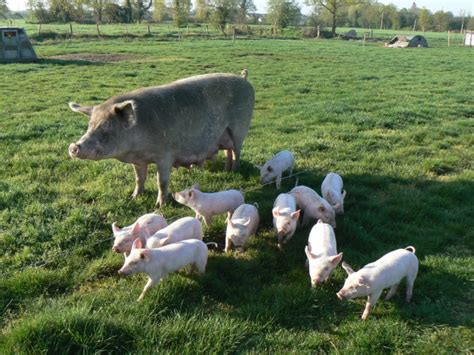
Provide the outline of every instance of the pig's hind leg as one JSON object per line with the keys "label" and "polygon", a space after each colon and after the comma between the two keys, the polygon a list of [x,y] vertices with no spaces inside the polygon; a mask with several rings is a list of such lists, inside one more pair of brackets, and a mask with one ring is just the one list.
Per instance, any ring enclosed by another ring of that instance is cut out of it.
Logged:
{"label": "pig's hind leg", "polygon": [[387,300],[388,301],[396,292],[398,288],[399,284],[396,284],[392,286],[388,292],[385,298],[385,300]]}
{"label": "pig's hind leg", "polygon": [[383,290],[379,290],[381,291],[376,291],[376,292],[368,296],[367,302],[363,313],[361,318],[362,320],[366,320],[369,315],[371,311],[374,307],[381,295]]}
{"label": "pig's hind leg", "polygon": [[407,289],[406,292],[406,302],[410,302],[412,297],[413,291],[414,282],[416,277],[416,273],[415,275],[407,275],[406,282]]}
{"label": "pig's hind leg", "polygon": [[147,165],[134,165],[135,174],[136,178],[136,185],[134,191],[131,198],[135,198],[142,193],[143,193],[146,179],[147,175]]}

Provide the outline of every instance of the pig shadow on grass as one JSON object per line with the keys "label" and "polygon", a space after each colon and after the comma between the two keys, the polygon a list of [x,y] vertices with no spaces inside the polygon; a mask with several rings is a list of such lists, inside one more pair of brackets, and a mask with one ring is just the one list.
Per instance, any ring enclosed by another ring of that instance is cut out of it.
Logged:
{"label": "pig shadow on grass", "polygon": [[[463,312],[472,302],[472,292],[468,275],[468,258],[472,258],[472,245],[474,212],[470,206],[474,206],[474,182],[467,180],[444,182],[421,179],[404,179],[388,176],[358,175],[346,175],[343,182],[347,191],[344,216],[337,216],[336,237],[339,251],[344,253],[344,260],[357,270],[390,251],[412,245],[416,248],[416,254],[420,261],[420,270],[415,284],[413,302],[407,305],[404,300],[405,284],[403,280],[398,293],[389,302],[382,299],[371,317],[378,319],[385,317],[402,319],[409,322],[458,326],[467,324],[471,321]],[[345,272],[338,266],[328,282],[314,290],[310,289],[308,272],[304,267],[305,256],[304,250],[311,227],[299,228],[283,252],[276,249],[276,240],[271,231],[271,208],[275,197],[289,187],[277,191],[271,185],[249,193],[246,199],[259,204],[261,224],[257,237],[251,242],[242,258],[222,254],[210,257],[208,272],[201,281],[204,292],[210,297],[231,306],[235,317],[265,322],[269,320],[285,328],[317,329],[327,330],[349,317],[360,318],[365,300],[361,298],[354,302],[341,302],[334,295],[342,286],[346,277]],[[299,184],[311,187],[319,192],[323,176],[318,173],[306,173],[300,180]]]}

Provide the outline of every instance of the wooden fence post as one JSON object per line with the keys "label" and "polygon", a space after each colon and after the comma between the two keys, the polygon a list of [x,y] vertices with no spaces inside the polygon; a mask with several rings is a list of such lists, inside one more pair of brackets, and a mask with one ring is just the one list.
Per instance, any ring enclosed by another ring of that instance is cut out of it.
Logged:
{"label": "wooden fence post", "polygon": [[97,32],[98,37],[100,37],[101,33],[100,35],[100,29],[98,21],[96,24]]}
{"label": "wooden fence post", "polygon": [[448,47],[450,47],[450,37],[451,33],[448,29]]}
{"label": "wooden fence post", "polygon": [[319,39],[320,37],[320,25],[318,25],[317,28],[317,34],[316,38]]}
{"label": "wooden fence post", "polygon": [[41,22],[38,27],[38,36],[42,35],[41,34],[41,24],[42,26]]}
{"label": "wooden fence post", "polygon": [[152,36],[151,35],[151,29],[149,24],[147,25],[148,35]]}
{"label": "wooden fence post", "polygon": [[233,27],[233,43],[235,43],[236,35],[236,29],[234,25]]}
{"label": "wooden fence post", "polygon": [[73,36],[73,30],[72,23],[69,23],[70,27],[70,35],[72,39]]}

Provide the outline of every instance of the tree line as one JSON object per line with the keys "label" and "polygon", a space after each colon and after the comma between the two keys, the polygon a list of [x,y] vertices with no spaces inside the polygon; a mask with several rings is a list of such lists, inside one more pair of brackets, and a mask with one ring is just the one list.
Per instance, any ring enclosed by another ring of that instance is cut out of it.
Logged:
{"label": "tree line", "polygon": [[[72,22],[85,23],[139,23],[143,21],[162,22],[171,22],[180,27],[185,26],[190,23],[211,23],[224,32],[228,23],[241,24],[267,24],[272,26],[275,30],[295,25],[321,26],[331,28],[330,35],[335,36],[337,27],[347,27],[396,30],[405,29],[424,31],[438,31],[474,29],[474,18],[465,12],[455,15],[451,12],[439,11],[433,12],[425,8],[419,8],[414,1],[410,8],[399,9],[393,4],[385,5],[373,0],[300,0],[312,8],[312,13],[306,16],[302,16],[300,3],[296,0],[267,0],[267,14],[258,14],[253,0],[195,0],[194,7],[191,0],[28,0],[26,16],[28,21],[39,23],[57,22],[62,23]],[[14,15],[8,8],[7,0],[0,0],[0,18]]]}

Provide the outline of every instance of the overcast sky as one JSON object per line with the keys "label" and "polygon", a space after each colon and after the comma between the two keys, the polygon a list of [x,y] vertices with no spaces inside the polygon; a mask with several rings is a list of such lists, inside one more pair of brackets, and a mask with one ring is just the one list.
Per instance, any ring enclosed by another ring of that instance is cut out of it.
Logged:
{"label": "overcast sky", "polygon": [[[418,7],[425,7],[432,11],[444,10],[453,12],[454,15],[458,15],[461,10],[465,10],[474,16],[474,0],[418,0],[420,1],[415,1]],[[10,9],[15,10],[24,10],[26,6],[26,0],[7,0]],[[387,1],[379,0],[380,3],[388,4],[391,3],[395,4],[399,8],[410,7],[414,0],[395,0]],[[267,0],[254,0],[255,3],[259,12],[266,12],[266,4]],[[309,13],[310,9],[303,6],[303,13]],[[302,5],[304,0],[299,0]]]}

